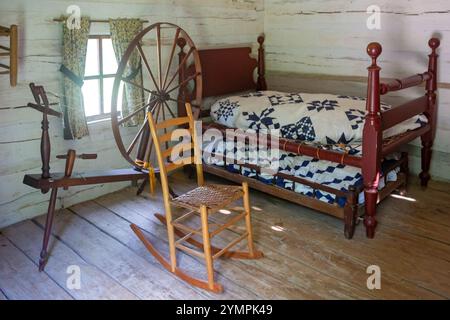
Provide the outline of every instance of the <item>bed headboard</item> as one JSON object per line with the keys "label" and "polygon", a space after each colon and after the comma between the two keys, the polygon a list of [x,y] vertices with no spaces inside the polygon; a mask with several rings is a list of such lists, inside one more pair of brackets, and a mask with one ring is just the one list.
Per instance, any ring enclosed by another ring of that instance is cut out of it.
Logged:
{"label": "bed headboard", "polygon": [[[258,59],[250,57],[252,47],[243,47],[217,48],[198,50],[200,58],[202,70],[202,94],[203,98],[223,95],[249,90],[266,90],[267,88],[265,77],[264,52],[263,44],[265,36],[261,35],[258,39],[259,46],[258,51]],[[193,97],[186,93],[186,88],[180,87],[178,101],[191,101]],[[192,65],[185,69],[185,72],[180,72],[180,78],[179,82],[195,73]],[[179,102],[178,113],[179,117],[185,115],[185,106]],[[254,81],[254,71],[257,67],[257,82]],[[181,54],[183,54],[183,47],[179,45]]]}

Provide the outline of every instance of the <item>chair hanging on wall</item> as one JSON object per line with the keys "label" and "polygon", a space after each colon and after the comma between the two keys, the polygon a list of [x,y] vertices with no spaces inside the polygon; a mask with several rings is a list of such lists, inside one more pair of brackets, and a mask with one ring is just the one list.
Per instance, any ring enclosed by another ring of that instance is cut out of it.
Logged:
{"label": "chair hanging on wall", "polygon": [[[157,123],[150,112],[147,115],[158,161],[165,212],[165,216],[154,214],[157,218],[167,225],[170,261],[165,259],[146,238],[140,228],[132,223],[132,229],[150,252],[166,269],[192,285],[215,292],[223,292],[223,286],[214,280],[214,260],[220,257],[248,259],[254,259],[263,257],[262,253],[254,248],[250,214],[250,207],[248,186],[246,182],[240,186],[205,184],[202,169],[200,147],[196,139],[193,114],[190,104],[186,104],[187,117],[175,118]],[[174,170],[194,163],[196,168],[198,187],[182,195],[172,198],[169,189],[167,174]],[[204,259],[207,271],[207,281],[193,277],[184,272],[177,264],[177,249]],[[245,232],[235,238],[222,248],[212,247],[211,240],[221,232],[237,224],[240,220],[245,220]],[[242,198],[244,206],[244,211],[219,224],[215,221],[213,230],[209,220],[210,216]],[[167,143],[173,137],[172,130],[166,129],[182,125],[188,129],[180,129],[183,139],[181,143],[169,148]],[[239,243],[246,238],[248,245],[248,252],[233,251],[229,250]],[[193,227],[182,223],[190,218],[196,217],[200,218],[200,227]],[[172,206],[180,208],[188,211],[177,217],[173,216]],[[185,154],[174,160],[172,154],[178,155],[178,150]],[[200,236],[203,241],[197,241],[193,236]],[[168,133],[158,134],[160,130],[168,131]],[[166,149],[161,149],[161,144],[165,145]],[[185,142],[187,137],[190,142]],[[185,156],[186,152],[190,156]]]}

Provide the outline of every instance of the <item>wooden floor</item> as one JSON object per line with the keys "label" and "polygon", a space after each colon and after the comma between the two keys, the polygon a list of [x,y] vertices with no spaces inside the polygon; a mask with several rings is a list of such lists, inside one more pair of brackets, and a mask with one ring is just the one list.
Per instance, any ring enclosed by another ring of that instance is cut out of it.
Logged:
{"label": "wooden floor", "polygon": [[[112,194],[60,211],[56,217],[51,244],[51,257],[44,273],[37,272],[37,264],[43,231],[44,216],[6,228],[0,232],[0,299],[245,299],[441,299],[450,298],[450,185],[433,181],[424,193],[413,179],[409,190],[408,199],[390,198],[379,206],[379,225],[375,240],[366,240],[363,227],[358,225],[354,240],[346,240],[343,235],[343,225],[341,221],[263,194],[252,190],[253,224],[256,244],[265,254],[265,258],[256,261],[234,260],[220,260],[216,262],[217,278],[226,288],[223,294],[213,294],[191,287],[164,270],[147,251],[131,230],[128,225],[133,222],[144,229],[148,237],[160,250],[167,252],[166,230],[153,216],[153,212],[163,212],[159,194],[136,197],[132,188]],[[195,275],[205,276],[203,264],[198,259],[179,253],[179,264]],[[381,269],[381,289],[370,291],[366,285],[367,277],[366,268],[370,265],[378,265]],[[81,271],[81,290],[67,289],[67,267],[71,265],[78,265]],[[170,178],[177,191],[182,192],[195,183],[179,175]],[[209,181],[216,180],[208,176]]]}

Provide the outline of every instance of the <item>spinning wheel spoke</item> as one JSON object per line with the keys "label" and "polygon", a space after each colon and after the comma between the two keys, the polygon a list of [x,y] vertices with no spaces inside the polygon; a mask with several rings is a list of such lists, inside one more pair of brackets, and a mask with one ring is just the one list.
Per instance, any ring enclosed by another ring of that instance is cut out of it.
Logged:
{"label": "spinning wheel spoke", "polygon": [[137,46],[139,53],[149,73],[157,91],[159,92],[161,88],[158,85],[152,72],[148,61],[145,55],[142,47],[140,43],[138,43]]}
{"label": "spinning wheel spoke", "polygon": [[195,75],[190,76],[177,85],[171,89],[165,92],[168,94],[182,86],[186,85],[189,82],[197,77],[200,73],[193,74]]}
{"label": "spinning wheel spoke", "polygon": [[179,103],[183,103],[183,105],[186,101],[180,99],[168,98],[167,100]]}
{"label": "spinning wheel spoke", "polygon": [[160,25],[157,25],[156,29],[157,35],[157,52],[158,68],[159,86],[159,88],[162,88],[162,77],[161,58],[161,32]]}
{"label": "spinning wheel spoke", "polygon": [[[145,158],[144,161],[145,162],[149,163],[152,152],[154,142],[153,139],[150,139],[148,144],[147,145],[147,146],[144,158]],[[159,110],[161,106],[160,103],[156,103],[155,106],[156,109],[156,106],[160,106],[159,107],[157,111],[156,119],[158,118],[159,114]]]}
{"label": "spinning wheel spoke", "polygon": [[126,152],[129,156],[130,154],[137,142],[139,137],[141,136],[146,124],[147,124],[147,116],[146,116],[143,123],[140,128],[138,132],[127,149]]}
{"label": "spinning wheel spoke", "polygon": [[155,100],[156,99],[152,99],[150,102],[145,104],[144,106],[140,107],[128,115],[124,117],[120,120],[118,122],[119,126],[120,125],[126,122],[132,118],[134,116],[140,112],[141,112],[146,108],[152,104]]}
{"label": "spinning wheel spoke", "polygon": [[121,80],[127,83],[137,87],[149,93],[154,93],[154,92],[144,87],[124,78],[121,78]]}
{"label": "spinning wheel spoke", "polygon": [[[163,120],[164,121],[166,120],[165,109],[165,107],[164,106],[166,102],[164,100],[163,103],[164,105],[161,105]],[[169,148],[169,144],[167,140],[165,143],[166,150],[167,149]],[[164,134],[168,133],[167,132],[167,128],[164,128]]]}
{"label": "spinning wheel spoke", "polygon": [[167,103],[166,101],[163,102],[165,106],[166,107],[173,118],[176,118],[176,116],[173,112],[170,107]]}
{"label": "spinning wheel spoke", "polygon": [[179,28],[177,28],[172,46],[169,60],[166,71],[164,79],[164,82],[162,87],[165,88],[169,74],[170,68],[172,64],[173,59],[176,47],[177,41],[178,40],[181,29]]}
{"label": "spinning wheel spoke", "polygon": [[[126,152],[129,156],[131,153],[131,152],[135,146],[139,138],[142,134],[144,129],[148,122],[147,114],[144,119],[143,123],[138,131],[138,132],[127,149]],[[151,111],[149,112],[152,112],[154,110],[155,106],[156,105],[153,105]]]}
{"label": "spinning wheel spoke", "polygon": [[180,63],[176,71],[169,82],[164,88],[164,90],[168,88],[172,83],[177,75],[178,75],[181,68],[186,62],[190,55],[196,50],[195,47],[191,47],[187,54],[186,55]]}

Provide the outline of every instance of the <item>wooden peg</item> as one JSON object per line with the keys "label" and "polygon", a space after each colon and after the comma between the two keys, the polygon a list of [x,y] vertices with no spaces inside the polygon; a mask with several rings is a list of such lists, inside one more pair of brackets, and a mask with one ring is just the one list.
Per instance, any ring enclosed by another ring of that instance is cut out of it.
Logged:
{"label": "wooden peg", "polygon": [[[82,159],[95,159],[97,158],[97,154],[85,154],[77,155],[75,150],[71,149],[69,149],[65,155],[57,155],[56,158],[59,159],[66,159],[65,170],[65,174],[63,175],[67,178],[71,177],[73,171],[75,159],[77,158]],[[65,190],[68,190],[68,186],[62,188]]]}

